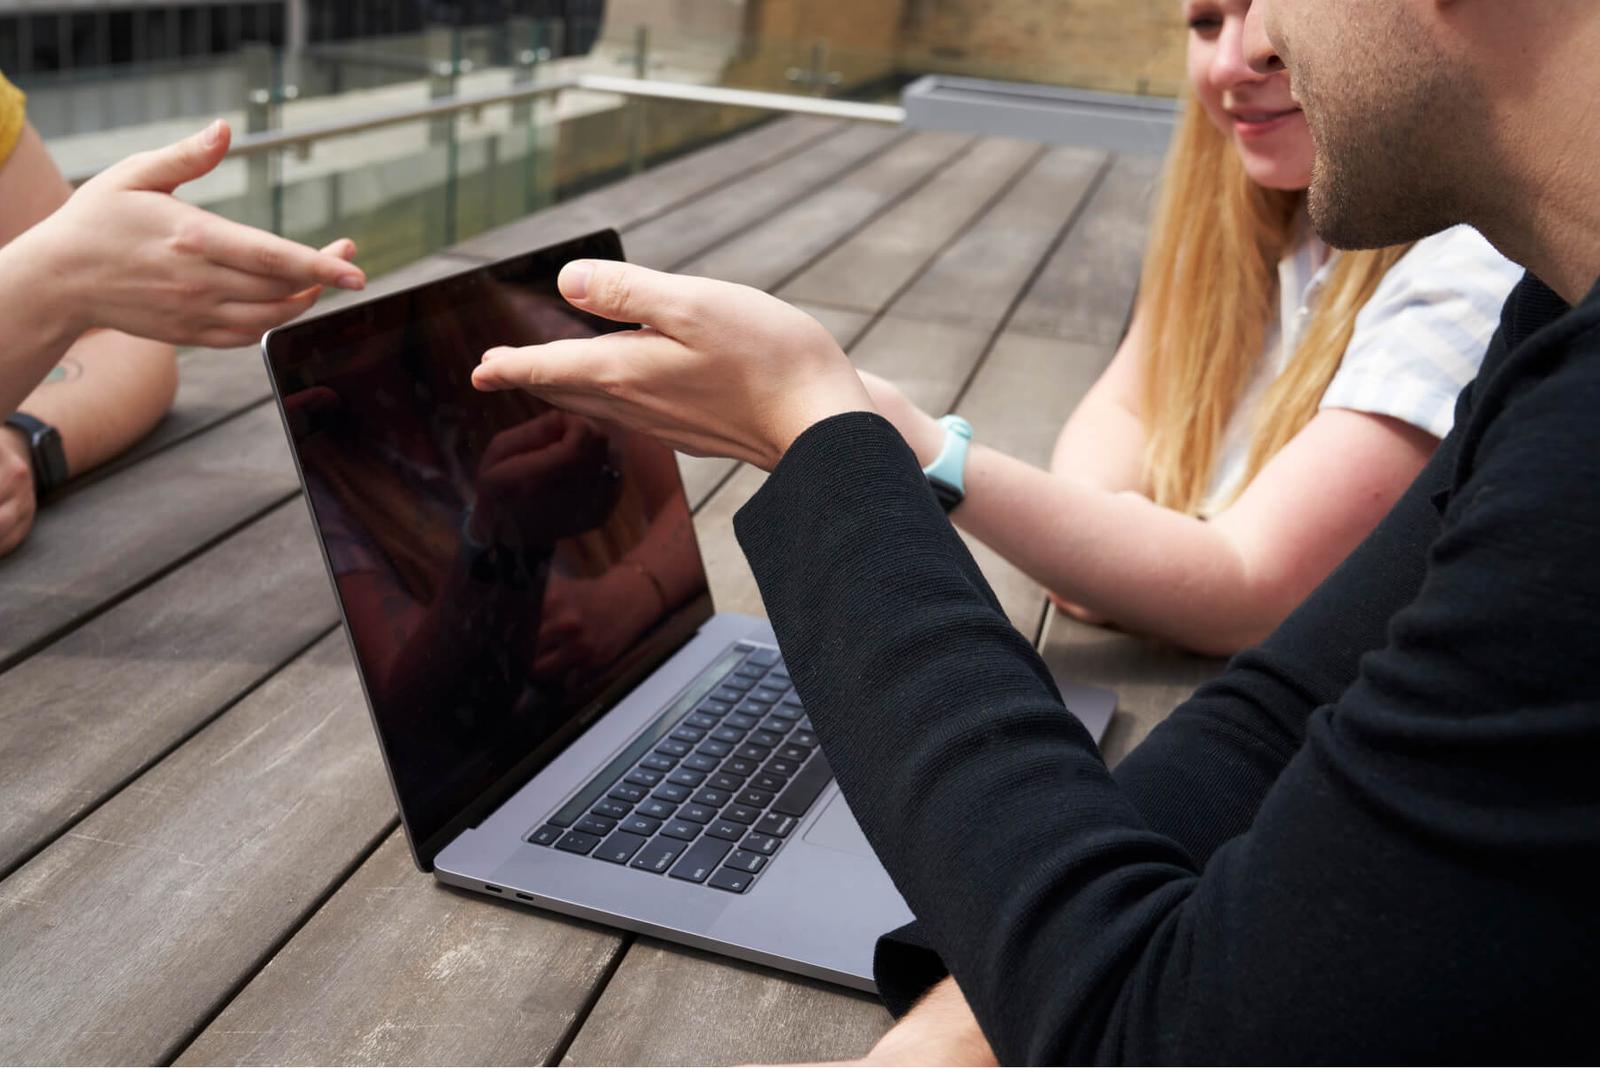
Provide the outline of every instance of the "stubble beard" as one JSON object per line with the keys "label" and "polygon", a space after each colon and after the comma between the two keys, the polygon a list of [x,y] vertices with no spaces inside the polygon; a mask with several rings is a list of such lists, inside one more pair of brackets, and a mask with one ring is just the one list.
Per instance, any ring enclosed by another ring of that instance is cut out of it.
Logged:
{"label": "stubble beard", "polygon": [[[1410,41],[1401,53],[1409,56],[1405,63],[1343,79],[1352,92],[1338,101],[1317,101],[1321,106],[1307,108],[1307,118],[1316,147],[1307,205],[1315,231],[1331,246],[1342,249],[1373,249],[1419,240],[1465,221],[1454,149],[1467,134],[1463,98],[1471,95],[1423,41]],[[1303,95],[1309,102],[1315,87],[1302,84]]]}

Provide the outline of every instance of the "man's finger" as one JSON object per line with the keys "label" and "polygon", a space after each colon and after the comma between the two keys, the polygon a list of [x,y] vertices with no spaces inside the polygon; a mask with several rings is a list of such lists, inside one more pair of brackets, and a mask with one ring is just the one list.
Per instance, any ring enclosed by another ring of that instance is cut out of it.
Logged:
{"label": "man's finger", "polygon": [[673,359],[682,351],[677,342],[657,332],[648,330],[613,333],[591,338],[560,340],[541,345],[518,348],[501,347],[489,350],[473,373],[473,386],[485,391],[521,388],[538,395],[605,394],[626,386],[627,377],[620,373],[627,366],[654,366],[660,361]]}
{"label": "man's finger", "polygon": [[109,169],[104,178],[124,188],[171,193],[179,186],[209,173],[226,154],[231,138],[231,132],[227,123],[219,119],[194,135],[161,148],[136,154]]}
{"label": "man's finger", "polygon": [[685,336],[703,316],[700,309],[713,306],[728,306],[742,287],[710,279],[659,272],[633,264],[602,260],[578,260],[565,265],[557,282],[563,296],[576,307],[613,321],[644,324],[677,339]]}
{"label": "man's finger", "polygon": [[320,284],[355,290],[364,288],[366,280],[364,272],[333,253],[317,250],[251,227],[218,218],[211,218],[204,228],[200,250],[211,261],[245,272],[290,282],[298,288]]}

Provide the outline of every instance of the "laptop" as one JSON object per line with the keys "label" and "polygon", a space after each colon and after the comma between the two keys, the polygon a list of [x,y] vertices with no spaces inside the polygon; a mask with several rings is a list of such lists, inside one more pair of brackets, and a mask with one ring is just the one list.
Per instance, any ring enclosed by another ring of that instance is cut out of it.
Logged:
{"label": "laptop", "polygon": [[[675,455],[652,438],[555,409],[524,393],[476,393],[468,377],[485,348],[591,336],[628,327],[575,311],[556,293],[558,269],[573,258],[622,259],[619,237],[609,230],[351,305],[271,331],[262,341],[265,358],[416,864],[460,889],[604,923],[869,991],[874,940],[912,918],[840,794],[769,625],[762,618],[714,612]],[[1074,696],[1079,715],[1109,720],[1115,696],[1087,688]]]}

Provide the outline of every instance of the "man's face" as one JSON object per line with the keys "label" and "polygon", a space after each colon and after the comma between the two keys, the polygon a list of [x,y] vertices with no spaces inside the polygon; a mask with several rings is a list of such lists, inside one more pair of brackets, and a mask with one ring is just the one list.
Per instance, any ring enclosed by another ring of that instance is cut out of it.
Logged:
{"label": "man's face", "polygon": [[1308,205],[1315,229],[1329,244],[1343,248],[1374,248],[1418,239],[1462,222],[1459,192],[1453,185],[1473,94],[1464,72],[1452,70],[1432,33],[1432,0],[1253,0],[1246,27],[1246,56],[1258,70],[1272,69],[1280,61],[1288,67],[1296,99],[1303,108],[1316,147]]}

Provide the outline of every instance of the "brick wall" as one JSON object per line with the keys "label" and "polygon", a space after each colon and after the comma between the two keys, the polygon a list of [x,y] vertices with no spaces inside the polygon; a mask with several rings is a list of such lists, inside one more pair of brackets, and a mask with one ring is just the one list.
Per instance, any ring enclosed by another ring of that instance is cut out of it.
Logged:
{"label": "brick wall", "polygon": [[903,67],[913,70],[922,69],[1061,84],[1125,92],[1175,95],[1182,82],[1185,33],[1177,0],[906,0]]}

